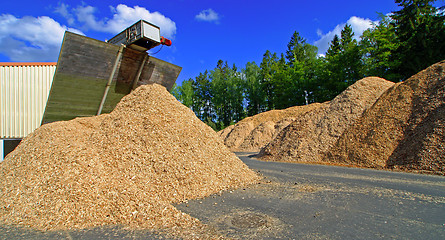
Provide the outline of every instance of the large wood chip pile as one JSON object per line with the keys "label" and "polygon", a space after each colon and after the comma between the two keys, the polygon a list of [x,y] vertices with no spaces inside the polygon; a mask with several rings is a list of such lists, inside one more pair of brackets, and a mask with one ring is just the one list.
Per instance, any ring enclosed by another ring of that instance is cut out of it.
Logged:
{"label": "large wood chip pile", "polygon": [[[277,121],[279,122],[267,121],[260,124],[250,132],[248,136],[244,138],[244,140],[238,148],[246,151],[250,151],[257,152],[264,147],[271,141],[286,127],[295,120],[295,117],[290,117]],[[320,104],[310,105],[312,106],[317,106]]]}
{"label": "large wood chip pile", "polygon": [[275,125],[276,127],[276,123],[272,121],[267,121],[260,124],[256,127],[245,137],[243,141],[239,146],[238,148],[246,151],[250,150],[251,151],[255,151],[255,149],[259,149],[265,145],[272,139],[276,132]]}
{"label": "large wood chip pile", "polygon": [[258,151],[267,144],[285,127],[292,121],[300,116],[321,106],[323,104],[317,103],[307,105],[291,107],[283,110],[273,110],[261,113],[244,119],[234,125],[228,127],[218,132],[224,140],[225,145],[233,151]]}
{"label": "large wood chip pile", "polygon": [[383,94],[380,98],[357,122],[342,135],[326,160],[366,167],[383,168],[391,168],[409,171],[427,172],[445,175],[445,60],[422,71],[403,82],[399,83]]}
{"label": "large wood chip pile", "polygon": [[135,228],[163,229],[168,228],[199,228],[199,221],[181,212],[170,204],[203,197],[228,189],[240,187],[255,182],[260,178],[226,148],[218,135],[209,127],[198,119],[191,110],[178,102],[164,87],[155,84],[141,86],[130,94],[122,99],[113,112],[96,117],[80,118],[69,121],[47,124],[39,128],[25,139],[0,165],[0,222],[4,224],[19,224],[42,230],[85,228],[110,224],[120,224]]}
{"label": "large wood chip pile", "polygon": [[324,154],[333,146],[344,130],[350,126],[355,124],[356,120],[362,115],[363,111],[371,106],[379,98],[381,94],[394,85],[393,83],[381,78],[375,77],[368,77],[358,81],[349,87],[331,101],[299,117],[276,136],[266,147],[261,150],[260,155],[262,160],[273,161],[302,162],[307,162],[318,163],[323,161]]}

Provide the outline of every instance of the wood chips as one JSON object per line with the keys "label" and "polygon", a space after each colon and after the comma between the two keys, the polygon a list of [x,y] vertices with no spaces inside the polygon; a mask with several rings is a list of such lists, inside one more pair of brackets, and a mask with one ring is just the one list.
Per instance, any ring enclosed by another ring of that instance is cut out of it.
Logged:
{"label": "wood chips", "polygon": [[44,125],[25,138],[22,142],[0,165],[0,223],[5,224],[19,224],[42,230],[51,230],[85,228],[111,224],[119,224],[134,228],[163,229],[169,228],[194,229],[200,228],[199,221],[181,212],[170,204],[203,197],[228,189],[240,187],[255,182],[260,178],[226,148],[217,134],[209,127],[198,119],[191,110],[181,104],[162,86],[154,84],[140,87],[122,99],[113,112],[96,117],[78,118],[70,121],[56,122]]}
{"label": "wood chips", "polygon": [[322,162],[324,154],[334,145],[345,129],[355,124],[356,120],[362,115],[363,111],[371,106],[380,96],[384,92],[389,88],[395,84],[379,77],[368,77],[358,81],[349,87],[331,101],[324,104],[320,107],[300,116],[282,131],[266,147],[261,150],[260,155],[262,160],[273,161],[302,162],[308,162],[315,163]]}
{"label": "wood chips", "polygon": [[225,145],[233,151],[258,151],[267,144],[284,128],[296,118],[308,112],[321,106],[319,102],[308,105],[291,107],[283,110],[273,110],[261,113],[244,119],[234,125],[228,127],[218,132],[224,140]]}
{"label": "wood chips", "polygon": [[324,158],[328,161],[350,164],[366,167],[397,169],[407,171],[424,172],[445,175],[445,60],[422,71],[403,82],[397,84],[382,95],[374,105],[364,113],[362,117],[350,128],[345,131],[329,154]]}

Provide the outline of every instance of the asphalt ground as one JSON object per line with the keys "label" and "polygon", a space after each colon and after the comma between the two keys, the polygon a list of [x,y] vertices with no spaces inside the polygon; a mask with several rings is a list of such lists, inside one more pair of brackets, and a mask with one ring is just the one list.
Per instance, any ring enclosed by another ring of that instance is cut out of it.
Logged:
{"label": "asphalt ground", "polygon": [[342,167],[258,161],[248,157],[249,154],[238,153],[239,157],[251,168],[257,171],[265,177],[260,184],[200,200],[196,200],[176,206],[181,210],[218,229],[220,233],[230,237],[245,239],[445,239],[445,177],[437,176]]}
{"label": "asphalt ground", "polygon": [[[249,153],[237,153],[241,160],[264,177],[261,182],[243,189],[239,189],[176,205],[177,208],[209,225],[213,232],[229,238],[246,239],[423,239],[445,239],[445,177],[439,176],[331,166],[256,161]],[[0,226],[0,239],[163,239],[167,236],[146,231],[127,230],[119,226],[109,226],[91,229],[63,231],[40,232],[35,230],[9,226]]]}

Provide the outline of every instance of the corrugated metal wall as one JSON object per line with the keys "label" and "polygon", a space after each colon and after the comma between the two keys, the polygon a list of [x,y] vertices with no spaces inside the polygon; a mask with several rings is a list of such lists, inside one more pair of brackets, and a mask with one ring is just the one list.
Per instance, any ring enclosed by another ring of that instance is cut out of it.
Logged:
{"label": "corrugated metal wall", "polygon": [[0,63],[0,138],[22,138],[24,137],[40,126],[51,86],[56,67],[56,63]]}

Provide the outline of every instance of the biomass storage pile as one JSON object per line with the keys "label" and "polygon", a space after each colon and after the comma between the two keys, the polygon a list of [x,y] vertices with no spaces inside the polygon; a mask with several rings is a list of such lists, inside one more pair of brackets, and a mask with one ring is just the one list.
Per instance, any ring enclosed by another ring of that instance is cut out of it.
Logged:
{"label": "biomass storage pile", "polygon": [[291,117],[287,118],[281,120],[277,122],[269,121],[264,122],[260,124],[250,132],[248,136],[244,138],[244,140],[238,148],[244,150],[253,151],[257,152],[263,147],[267,145],[271,140],[275,138],[278,134],[280,132],[292,122],[295,118]]}
{"label": "biomass storage pile", "polygon": [[233,151],[258,151],[268,143],[286,126],[295,119],[309,111],[316,109],[322,105],[319,103],[315,103],[308,105],[291,107],[283,110],[273,110],[261,113],[244,119],[234,125],[228,127],[218,132],[224,140],[225,145]]}
{"label": "biomass storage pile", "polygon": [[335,146],[327,156],[325,161],[332,161],[366,167],[399,169],[407,171],[414,171],[427,172],[445,175],[445,60],[422,71],[403,82],[399,83],[384,93],[372,107],[350,128],[341,136]]}
{"label": "biomass storage pile", "polygon": [[22,142],[0,165],[0,223],[5,224],[20,224],[43,230],[85,228],[110,224],[118,224],[136,228],[191,228],[199,226],[199,221],[181,212],[170,204],[191,199],[201,198],[226,189],[235,188],[256,182],[260,178],[226,148],[220,138],[213,130],[198,119],[191,110],[178,102],[164,87],[155,84],[141,86],[130,94],[122,99],[113,112],[96,117],[80,118],[69,121],[46,124],[27,137]]}
{"label": "biomass storage pile", "polygon": [[266,147],[262,149],[259,155],[262,160],[273,161],[302,162],[310,162],[315,163],[322,162],[324,154],[333,146],[344,130],[350,126],[355,124],[356,120],[362,115],[363,111],[371,106],[380,96],[384,92],[395,84],[384,79],[376,77],[368,77],[358,81],[349,87],[331,101],[299,117],[278,134]]}

